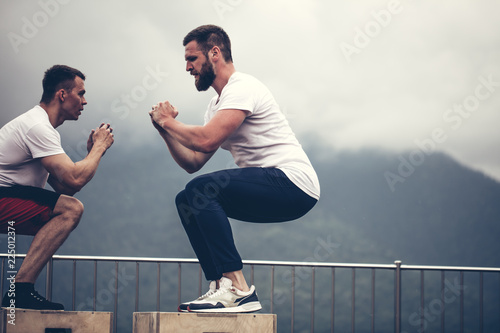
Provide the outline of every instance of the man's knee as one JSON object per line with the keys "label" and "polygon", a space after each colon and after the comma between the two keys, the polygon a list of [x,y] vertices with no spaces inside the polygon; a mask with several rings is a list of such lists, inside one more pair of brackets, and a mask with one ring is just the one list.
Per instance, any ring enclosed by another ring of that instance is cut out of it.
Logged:
{"label": "man's knee", "polygon": [[58,201],[54,210],[57,213],[65,216],[72,225],[72,229],[76,228],[83,214],[84,210],[84,206],[82,202],[75,198],[70,196],[61,195]]}
{"label": "man's knee", "polygon": [[197,177],[190,181],[186,186],[184,195],[186,196],[188,202],[195,208],[204,208],[208,206],[210,202],[218,197],[224,189],[225,186],[219,185],[215,178],[214,179],[213,174],[206,174]]}
{"label": "man's knee", "polygon": [[72,201],[70,205],[70,209],[71,211],[78,219],[79,220],[83,214],[84,210],[84,206],[82,202],[75,198],[71,197]]}
{"label": "man's knee", "polygon": [[187,204],[187,200],[185,192],[185,190],[182,190],[182,191],[178,193],[175,199],[175,203],[177,207],[178,207],[183,204]]}
{"label": "man's knee", "polygon": [[190,224],[192,220],[195,215],[199,214],[199,211],[190,206],[186,195],[186,191],[184,190],[177,194],[175,201],[178,213],[181,221],[184,226],[186,226]]}

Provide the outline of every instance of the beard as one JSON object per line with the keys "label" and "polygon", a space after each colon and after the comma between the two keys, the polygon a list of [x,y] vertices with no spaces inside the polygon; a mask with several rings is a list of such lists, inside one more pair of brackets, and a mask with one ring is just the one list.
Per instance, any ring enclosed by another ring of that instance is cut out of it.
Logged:
{"label": "beard", "polygon": [[199,74],[199,77],[197,82],[195,82],[195,85],[198,91],[206,91],[211,86],[214,81],[216,76],[212,66],[211,65],[207,60],[202,66],[201,70]]}

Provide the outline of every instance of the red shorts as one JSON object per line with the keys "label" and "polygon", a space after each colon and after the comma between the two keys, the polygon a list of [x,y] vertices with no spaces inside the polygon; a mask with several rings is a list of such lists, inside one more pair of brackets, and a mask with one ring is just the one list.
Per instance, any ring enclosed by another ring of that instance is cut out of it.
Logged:
{"label": "red shorts", "polygon": [[27,235],[34,235],[51,219],[51,215],[56,204],[60,194],[40,188],[27,186],[15,186],[13,187],[0,187],[0,233],[6,233],[9,231],[15,231],[16,234]]}

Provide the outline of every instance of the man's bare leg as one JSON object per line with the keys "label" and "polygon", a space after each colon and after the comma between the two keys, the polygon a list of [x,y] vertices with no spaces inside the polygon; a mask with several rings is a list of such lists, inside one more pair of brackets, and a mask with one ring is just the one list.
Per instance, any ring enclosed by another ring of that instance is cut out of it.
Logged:
{"label": "man's bare leg", "polygon": [[83,204],[75,198],[65,195],[61,195],[54,208],[53,213],[54,217],[42,227],[34,237],[27,254],[16,276],[16,282],[34,283],[45,265],[56,251],[62,245],[69,235],[77,226],[83,213]]}

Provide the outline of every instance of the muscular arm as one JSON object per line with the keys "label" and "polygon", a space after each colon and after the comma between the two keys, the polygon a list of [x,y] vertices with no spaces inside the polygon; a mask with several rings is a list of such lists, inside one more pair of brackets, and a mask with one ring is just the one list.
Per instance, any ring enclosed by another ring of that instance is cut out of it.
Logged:
{"label": "muscular arm", "polygon": [[95,174],[101,158],[114,141],[109,125],[107,126],[102,126],[92,133],[93,139],[93,144],[89,147],[90,151],[84,159],[75,163],[65,154],[61,154],[44,157],[41,160],[42,164],[50,174],[49,180],[49,184],[53,187],[55,191],[63,194],[72,195],[79,191],[92,179]]}
{"label": "muscular arm", "polygon": [[184,146],[166,131],[153,121],[152,122],[155,127],[164,140],[168,148],[171,155],[178,165],[182,167],[186,171],[189,173],[193,173],[201,169],[211,157],[215,152],[215,151],[208,153],[198,152],[188,148]]}
{"label": "muscular arm", "polygon": [[169,102],[159,104],[159,110],[150,112],[153,123],[165,141],[175,161],[188,172],[191,173],[198,171],[210,158],[225,140],[239,127],[246,117],[246,112],[241,110],[232,109],[222,110],[218,111],[210,121],[203,126],[187,125],[176,120],[174,116],[168,116],[168,110],[171,106]]}
{"label": "muscular arm", "polygon": [[79,192],[77,190],[68,186],[67,186],[58,180],[57,177],[52,174],[50,174],[48,180],[48,182],[55,192],[62,194],[66,194],[67,195],[72,196],[77,192]]}

